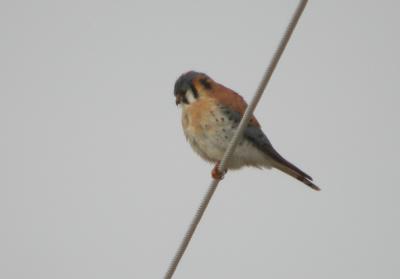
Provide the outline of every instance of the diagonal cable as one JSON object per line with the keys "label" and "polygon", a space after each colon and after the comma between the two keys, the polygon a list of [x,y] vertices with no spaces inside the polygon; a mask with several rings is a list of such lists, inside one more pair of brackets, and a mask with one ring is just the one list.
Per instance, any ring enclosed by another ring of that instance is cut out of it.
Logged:
{"label": "diagonal cable", "polygon": [[[230,160],[238,143],[242,136],[245,128],[246,128],[251,117],[267,85],[286,46],[303,11],[308,1],[306,0],[301,0],[298,5],[283,35],[268,67],[266,70],[254,96],[247,108],[235,133],[220,163],[218,168],[221,173],[225,172],[227,162]],[[213,195],[217,187],[220,180],[216,179],[213,179],[185,235],[163,279],[170,279],[173,275],[190,241]]]}

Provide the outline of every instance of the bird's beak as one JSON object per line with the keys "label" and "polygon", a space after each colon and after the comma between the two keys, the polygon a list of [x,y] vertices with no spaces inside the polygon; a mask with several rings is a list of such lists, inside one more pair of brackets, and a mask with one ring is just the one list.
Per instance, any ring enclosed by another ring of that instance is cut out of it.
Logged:
{"label": "bird's beak", "polygon": [[181,102],[181,98],[182,98],[180,94],[176,95],[176,105],[179,105]]}

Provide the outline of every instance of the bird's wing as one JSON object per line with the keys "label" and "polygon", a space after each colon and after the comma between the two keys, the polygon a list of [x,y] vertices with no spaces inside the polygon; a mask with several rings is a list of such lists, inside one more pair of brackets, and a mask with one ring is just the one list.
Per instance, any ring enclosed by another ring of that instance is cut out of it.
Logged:
{"label": "bird's wing", "polygon": [[319,191],[319,187],[314,184],[311,177],[300,169],[285,159],[275,150],[270,142],[266,136],[260,128],[249,125],[245,130],[244,137],[254,144],[255,146],[270,158],[272,159],[273,166],[291,176],[297,179],[313,189]]}
{"label": "bird's wing", "polygon": [[[243,98],[239,94],[228,88],[216,82],[213,88],[212,96],[218,100],[218,103],[222,105],[222,109],[228,118],[237,124],[239,123],[247,107],[247,104]],[[258,122],[256,118],[253,115],[247,127],[244,132],[244,137],[251,141],[253,144],[267,155],[276,161],[280,161],[284,160],[274,149],[268,139],[262,131]]]}
{"label": "bird's wing", "polygon": [[[294,169],[309,179],[311,178],[286,160],[275,150],[270,142],[266,136],[263,132],[258,122],[253,115],[247,127],[245,128],[243,136],[252,143],[261,151],[271,159],[278,164],[285,165],[289,167]],[[233,121],[237,126],[240,121],[247,106],[246,102],[244,100],[240,95],[229,89],[222,86],[214,91],[214,95],[222,106],[222,110],[229,120]]]}
{"label": "bird's wing", "polygon": [[[226,108],[239,115],[239,122],[247,107],[247,103],[245,101],[239,94],[228,88],[220,84],[216,83],[212,90],[212,96],[217,99],[218,103],[222,105]],[[261,127],[257,120],[253,115],[250,120],[249,124],[257,127]]]}
{"label": "bird's wing", "polygon": [[312,180],[312,178],[294,165],[281,156],[273,147],[267,137],[260,128],[252,126],[248,126],[244,132],[244,137],[254,144],[255,146],[274,161],[276,167],[280,168],[281,167],[285,169],[289,169],[293,171],[297,174],[310,180]]}
{"label": "bird's wing", "polygon": [[[253,115],[244,131],[244,138],[248,140],[252,143],[270,159],[274,167],[282,171],[299,180],[308,186],[315,190],[319,190],[319,187],[314,184],[310,176],[288,161],[284,158],[275,150],[265,134],[263,132],[256,118]],[[240,121],[247,106],[247,104],[241,96],[235,92],[219,84],[218,83],[219,89],[214,91],[214,95],[223,107],[222,109],[229,119],[230,119],[237,125]]]}

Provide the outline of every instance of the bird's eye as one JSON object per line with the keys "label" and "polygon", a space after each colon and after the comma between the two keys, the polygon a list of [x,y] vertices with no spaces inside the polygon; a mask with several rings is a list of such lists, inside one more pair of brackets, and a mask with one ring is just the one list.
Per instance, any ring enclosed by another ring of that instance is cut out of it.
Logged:
{"label": "bird's eye", "polygon": [[200,79],[200,82],[204,87],[205,88],[209,90],[212,89],[211,83],[205,78],[201,78],[203,79]]}

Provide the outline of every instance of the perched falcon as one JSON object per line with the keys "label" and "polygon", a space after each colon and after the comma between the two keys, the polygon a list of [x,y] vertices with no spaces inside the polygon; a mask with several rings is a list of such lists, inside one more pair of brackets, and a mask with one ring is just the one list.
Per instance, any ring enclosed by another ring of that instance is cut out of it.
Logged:
{"label": "perched falcon", "polygon": [[[232,90],[216,82],[204,73],[190,71],[180,76],[175,83],[174,92],[176,102],[182,109],[182,124],[184,133],[195,152],[199,154],[203,159],[216,164],[212,172],[213,178],[220,179],[224,176],[218,170],[218,165],[233,136],[247,105],[243,98]],[[257,119],[253,116],[245,130],[243,135],[226,167],[228,169],[238,169],[245,166],[250,166],[260,168],[276,168],[300,181],[315,190],[320,190],[312,181],[310,176],[282,157],[273,147],[261,128]]]}

